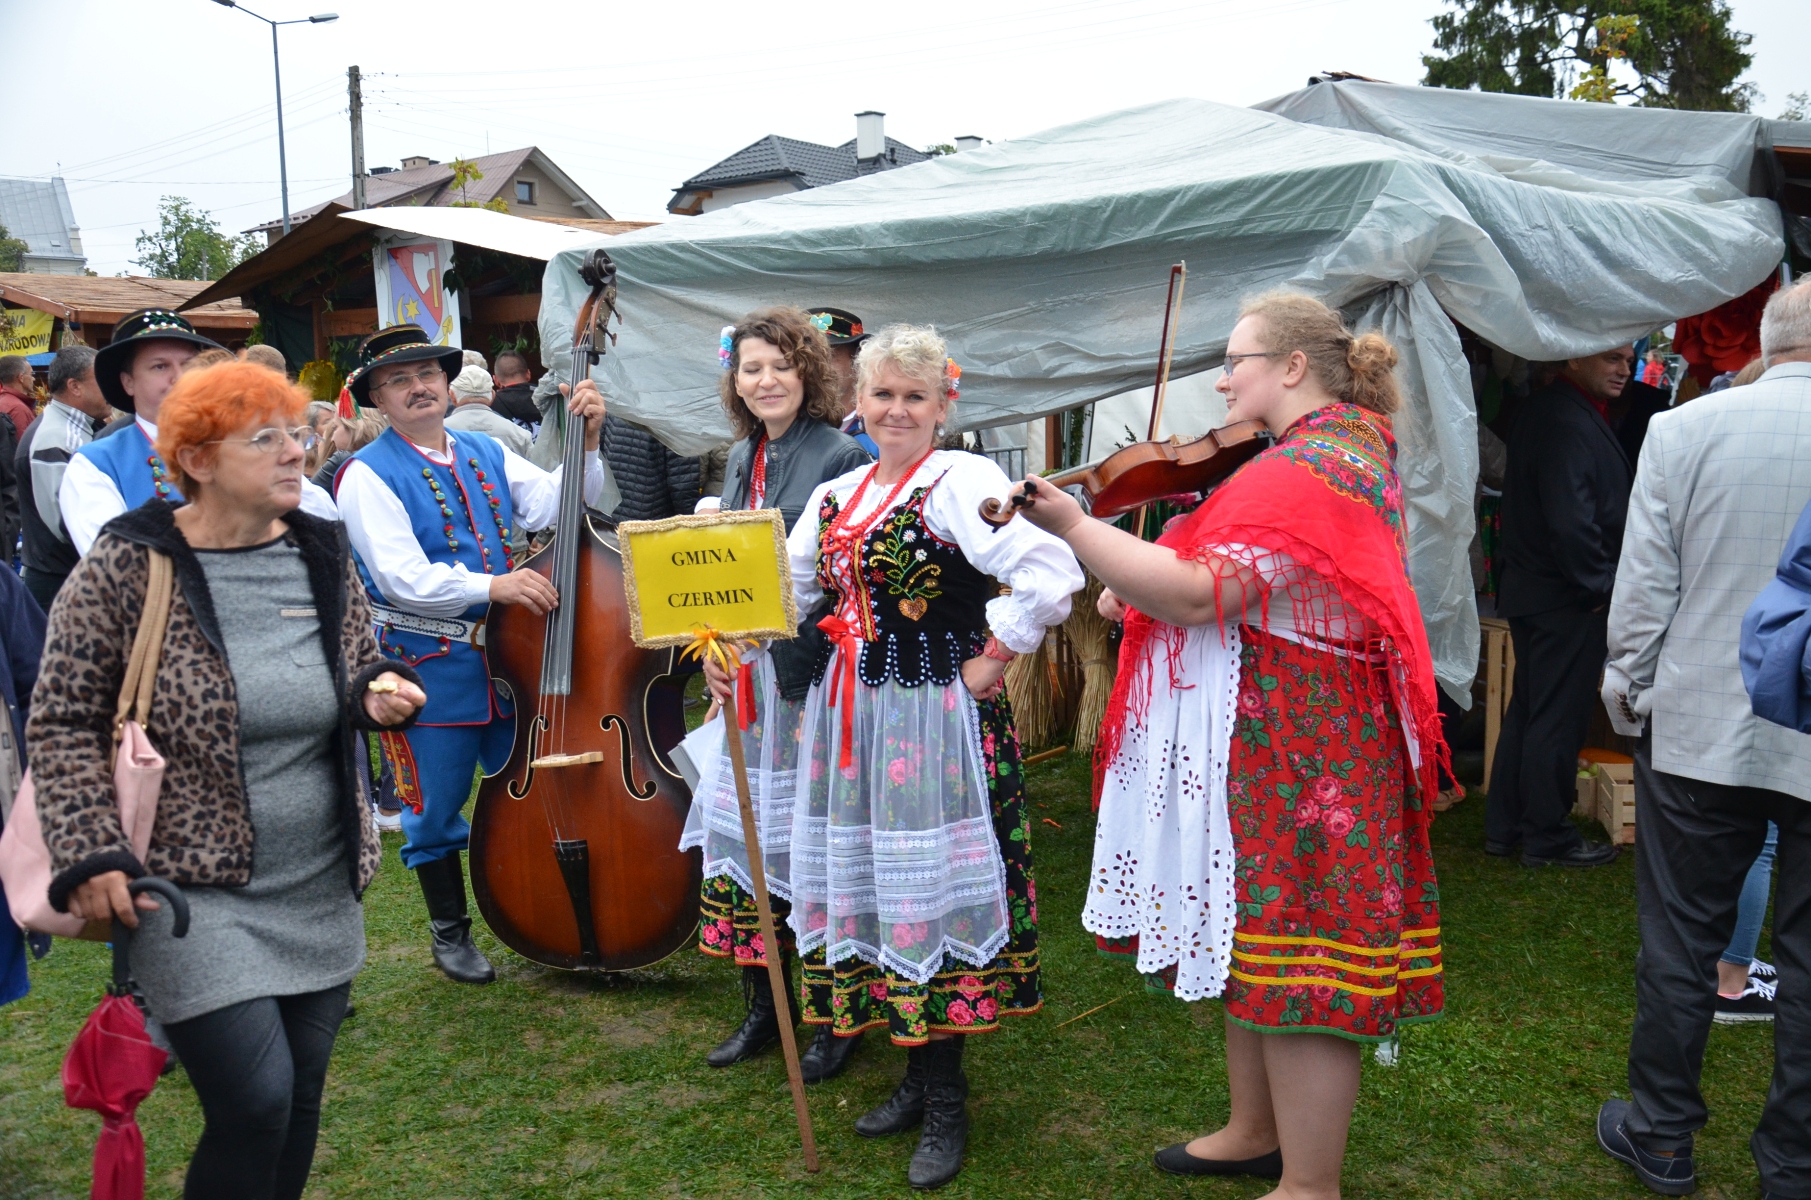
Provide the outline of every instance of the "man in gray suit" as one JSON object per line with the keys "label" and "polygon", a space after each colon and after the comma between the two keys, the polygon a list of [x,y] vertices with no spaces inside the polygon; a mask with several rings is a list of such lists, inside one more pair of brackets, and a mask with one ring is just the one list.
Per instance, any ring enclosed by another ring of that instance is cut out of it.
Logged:
{"label": "man in gray suit", "polygon": [[1639,735],[1635,771],[1640,949],[1636,970],[1637,1010],[1628,1061],[1632,1101],[1608,1100],[1597,1118],[1598,1143],[1658,1193],[1680,1195],[1693,1189],[1692,1136],[1708,1119],[1698,1080],[1716,996],[1716,962],[1734,929],[1739,891],[1772,819],[1780,830],[1773,948],[1778,969],[1774,1076],[1762,1118],[1750,1143],[1766,1197],[1811,1198],[1811,771],[1811,736],[1758,719],[1752,712],[1740,665],[1740,626],[1749,603],[1771,582],[1782,547],[1811,494],[1811,281],[1803,281],[1769,300],[1760,331],[1767,371],[1754,384],[1707,396],[1653,417],[1638,464],[1609,617],[1604,700],[1619,731]]}

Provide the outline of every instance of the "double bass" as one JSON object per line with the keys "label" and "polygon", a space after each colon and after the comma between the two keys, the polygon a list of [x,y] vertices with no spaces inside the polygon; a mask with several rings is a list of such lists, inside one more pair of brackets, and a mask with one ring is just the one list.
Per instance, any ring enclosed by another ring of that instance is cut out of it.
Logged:
{"label": "double bass", "polygon": [[[516,705],[515,742],[507,765],[480,783],[468,851],[474,892],[484,920],[507,946],[530,960],[559,968],[616,971],[650,965],[678,950],[696,934],[702,869],[700,852],[677,849],[692,797],[667,753],[684,737],[683,686],[675,650],[643,651],[632,642],[621,558],[612,525],[587,509],[583,497],[586,460],[583,429],[562,406],[557,413],[563,439],[563,475],[554,540],[524,564],[550,578],[559,604],[543,617],[520,606],[492,605],[484,632],[491,673]],[[576,388],[614,338],[607,325],[615,313],[615,266],[601,249],[586,256],[579,273],[591,290],[575,328],[571,378]]]}

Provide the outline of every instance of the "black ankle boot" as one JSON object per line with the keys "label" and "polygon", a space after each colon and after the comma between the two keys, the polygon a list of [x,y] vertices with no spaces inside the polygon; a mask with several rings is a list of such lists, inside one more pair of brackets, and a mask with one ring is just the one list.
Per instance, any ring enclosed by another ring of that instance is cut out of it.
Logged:
{"label": "black ankle boot", "polygon": [[[724,1041],[706,1055],[707,1065],[720,1068],[738,1064],[763,1052],[780,1040],[779,1015],[767,966],[746,966],[741,969],[747,1014],[741,1026]],[[790,955],[782,959],[783,976],[790,987],[791,971]]]}
{"label": "black ankle boot", "polygon": [[893,1095],[880,1105],[857,1119],[854,1124],[855,1131],[865,1137],[884,1137],[902,1133],[918,1126],[923,1117],[925,1101],[927,1045],[909,1048],[905,1076]]}
{"label": "black ankle boot", "polygon": [[423,864],[415,869],[429,913],[434,961],[447,976],[458,983],[487,984],[495,979],[495,969],[473,942],[470,934],[471,920],[467,913],[466,889],[460,856],[457,851],[442,858]]}
{"label": "black ankle boot", "polygon": [[807,1084],[814,1084],[834,1077],[846,1069],[863,1037],[861,1033],[848,1037],[839,1037],[833,1034],[831,1025],[819,1026],[812,1042],[799,1059],[803,1081]]}
{"label": "black ankle boot", "polygon": [[933,1190],[953,1180],[961,1170],[969,1125],[966,1109],[968,1086],[961,1067],[965,1037],[956,1036],[928,1043],[927,1049],[927,1075],[921,1139],[908,1168],[908,1183],[919,1190]]}

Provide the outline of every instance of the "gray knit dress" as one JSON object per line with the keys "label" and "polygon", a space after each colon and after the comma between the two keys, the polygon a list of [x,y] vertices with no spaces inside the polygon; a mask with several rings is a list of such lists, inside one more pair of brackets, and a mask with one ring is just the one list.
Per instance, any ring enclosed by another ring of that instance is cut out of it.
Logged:
{"label": "gray knit dress", "polygon": [[155,1018],[173,1024],[252,998],[306,993],[336,986],[355,977],[365,958],[362,906],[354,895],[338,820],[339,788],[331,742],[339,719],[339,702],[325,655],[305,565],[299,549],[282,540],[232,551],[197,551],[221,630],[239,704],[241,764],[255,839],[251,880],[244,887],[184,887],[193,919],[186,939],[169,937],[169,912],[143,913],[131,950],[131,968]]}

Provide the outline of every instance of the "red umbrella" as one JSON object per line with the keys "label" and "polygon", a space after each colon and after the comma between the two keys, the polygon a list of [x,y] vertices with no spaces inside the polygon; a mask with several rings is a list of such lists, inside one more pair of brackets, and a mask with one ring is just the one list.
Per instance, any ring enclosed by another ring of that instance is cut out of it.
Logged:
{"label": "red umbrella", "polygon": [[[113,983],[72,1044],[61,1069],[67,1106],[96,1110],[105,1122],[95,1149],[91,1200],[144,1200],[145,1143],[135,1117],[135,1109],[154,1088],[168,1055],[150,1042],[141,1011],[128,993],[128,930],[116,917],[113,923]],[[148,877],[131,882],[129,892],[155,891],[173,905],[173,936],[185,937],[189,923],[188,903],[177,888],[166,880]]]}

